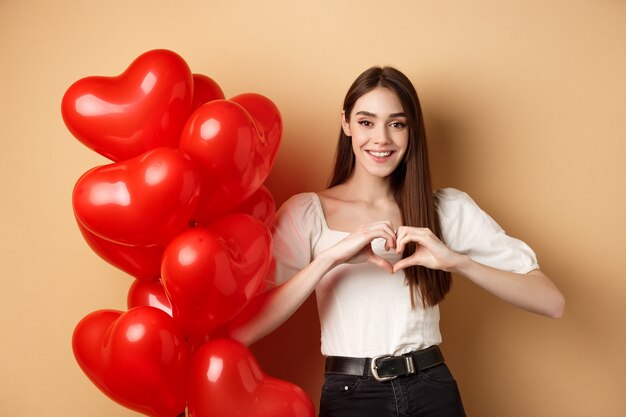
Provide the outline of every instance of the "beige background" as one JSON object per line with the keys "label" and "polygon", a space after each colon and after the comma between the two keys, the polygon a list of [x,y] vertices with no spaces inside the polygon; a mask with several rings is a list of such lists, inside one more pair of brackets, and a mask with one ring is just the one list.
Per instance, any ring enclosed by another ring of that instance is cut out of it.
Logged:
{"label": "beige background", "polygon": [[[194,71],[216,78],[228,96],[249,91],[265,94],[276,102],[284,115],[285,131],[279,157],[268,183],[279,204],[295,192],[321,189],[328,176],[338,128],[341,99],[353,78],[373,64],[391,64],[408,73],[419,91],[427,122],[436,186],[452,186],[465,190],[509,232],[535,247],[543,269],[567,295],[566,315],[558,321],[519,311],[457,277],[454,290],[442,306],[443,349],[458,380],[470,416],[626,416],[626,332],[624,253],[626,198],[626,2],[619,0],[504,1],[500,0],[430,1],[120,1],[53,1],[0,0],[0,180],[2,185],[0,327],[0,416],[136,416],[105,397],[87,380],[73,359],[70,342],[73,328],[84,315],[101,308],[123,308],[131,278],[100,260],[84,243],[71,216],[72,185],[85,170],[106,161],[76,141],[64,127],[60,114],[60,98],[73,81],[89,75],[118,75],[137,55],[154,48],[170,48],[183,56]],[[267,373],[299,383],[317,403],[322,370],[315,303],[311,300],[283,327],[253,348]]]}

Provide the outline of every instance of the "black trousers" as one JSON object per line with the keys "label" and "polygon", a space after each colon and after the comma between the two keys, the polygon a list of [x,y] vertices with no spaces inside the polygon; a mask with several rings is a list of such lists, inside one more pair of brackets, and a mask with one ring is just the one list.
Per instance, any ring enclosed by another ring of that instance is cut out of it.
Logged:
{"label": "black trousers", "polygon": [[372,377],[331,374],[326,374],[320,403],[320,417],[464,417],[465,415],[457,383],[445,363],[409,376],[401,377],[385,382],[378,382]]}

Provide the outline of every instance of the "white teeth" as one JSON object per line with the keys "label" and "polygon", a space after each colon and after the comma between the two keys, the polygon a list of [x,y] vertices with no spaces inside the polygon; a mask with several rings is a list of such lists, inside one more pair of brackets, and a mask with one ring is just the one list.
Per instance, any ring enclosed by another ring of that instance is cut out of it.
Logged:
{"label": "white teeth", "polygon": [[389,157],[387,156],[391,155],[391,151],[381,152],[369,151],[367,152],[374,156],[380,158]]}

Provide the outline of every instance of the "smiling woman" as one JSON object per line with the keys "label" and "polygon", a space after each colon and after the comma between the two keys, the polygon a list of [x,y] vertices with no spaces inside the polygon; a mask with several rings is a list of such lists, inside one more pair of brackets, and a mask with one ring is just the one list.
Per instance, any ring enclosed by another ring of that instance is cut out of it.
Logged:
{"label": "smiling woman", "polygon": [[384,178],[391,174],[403,159],[408,143],[408,128],[406,120],[406,115],[398,98],[390,89],[378,87],[363,95],[357,102],[357,106],[354,110],[354,116],[346,118],[345,111],[342,112],[342,130],[348,138],[352,138],[352,150],[359,163],[356,169],[365,169],[372,174]]}
{"label": "smiling woman", "polygon": [[315,289],[322,331],[322,352],[326,358],[326,372],[320,407],[320,416],[465,416],[458,388],[438,346],[441,342],[438,304],[450,290],[451,272],[459,274],[515,306],[554,318],[562,316],[564,296],[540,270],[533,250],[523,242],[507,235],[467,194],[455,189],[432,191],[424,126],[419,101],[413,85],[404,74],[390,67],[373,67],[359,76],[348,91],[344,103],[335,164],[329,187],[317,193],[298,194],[286,202],[277,215],[273,230],[273,251],[275,262],[270,284],[272,288],[254,303],[256,315],[246,322],[234,322],[229,329],[229,336],[249,345],[283,323]]}
{"label": "smiling woman", "polygon": [[[344,188],[354,188],[349,184],[354,184],[357,188],[368,189],[375,184],[374,190],[384,190],[385,198],[372,197],[388,205],[386,218],[379,213],[364,217],[354,216],[352,210],[347,211],[343,222],[358,221],[348,230],[355,230],[363,221],[390,220],[395,229],[401,225],[423,226],[432,230],[437,236],[441,236],[431,184],[427,144],[420,102],[414,87],[406,76],[392,67],[381,68],[373,68],[363,73],[356,79],[347,93],[343,103],[342,122],[337,149],[337,155],[329,190],[320,193],[331,206],[335,199],[340,202],[346,200]],[[450,289],[450,275],[444,271],[424,268],[418,265],[405,271],[411,291],[411,304],[415,305],[419,286],[421,299],[435,306]],[[396,151],[397,156],[384,165],[386,170],[369,172],[366,168],[370,159],[378,160],[374,157],[363,158],[363,150],[388,149]],[[408,242],[404,257],[415,251],[415,242]],[[388,120],[367,119],[368,115],[376,113]],[[358,125],[364,125],[364,130],[359,132]],[[340,204],[338,208],[347,206]]]}

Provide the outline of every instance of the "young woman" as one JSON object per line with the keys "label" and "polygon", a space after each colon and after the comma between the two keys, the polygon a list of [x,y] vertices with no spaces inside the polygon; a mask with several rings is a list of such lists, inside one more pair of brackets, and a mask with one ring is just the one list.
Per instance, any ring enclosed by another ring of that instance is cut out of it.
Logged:
{"label": "young woman", "polygon": [[272,276],[274,286],[263,298],[260,309],[250,322],[231,328],[230,336],[249,345],[280,325],[316,290],[322,333],[322,352],[326,359],[326,371],[319,416],[363,417],[372,416],[465,416],[456,382],[445,364],[438,346],[441,342],[438,304],[450,289],[451,272],[465,277],[502,299],[523,309],[555,318],[561,317],[564,306],[564,296],[539,269],[534,252],[523,242],[509,236],[463,192],[453,189],[432,192],[423,119],[416,91],[406,76],[394,68],[374,66],[355,79],[345,98],[335,165],[329,188],[321,192],[298,194],[287,201],[278,213],[273,232],[275,267]]}

